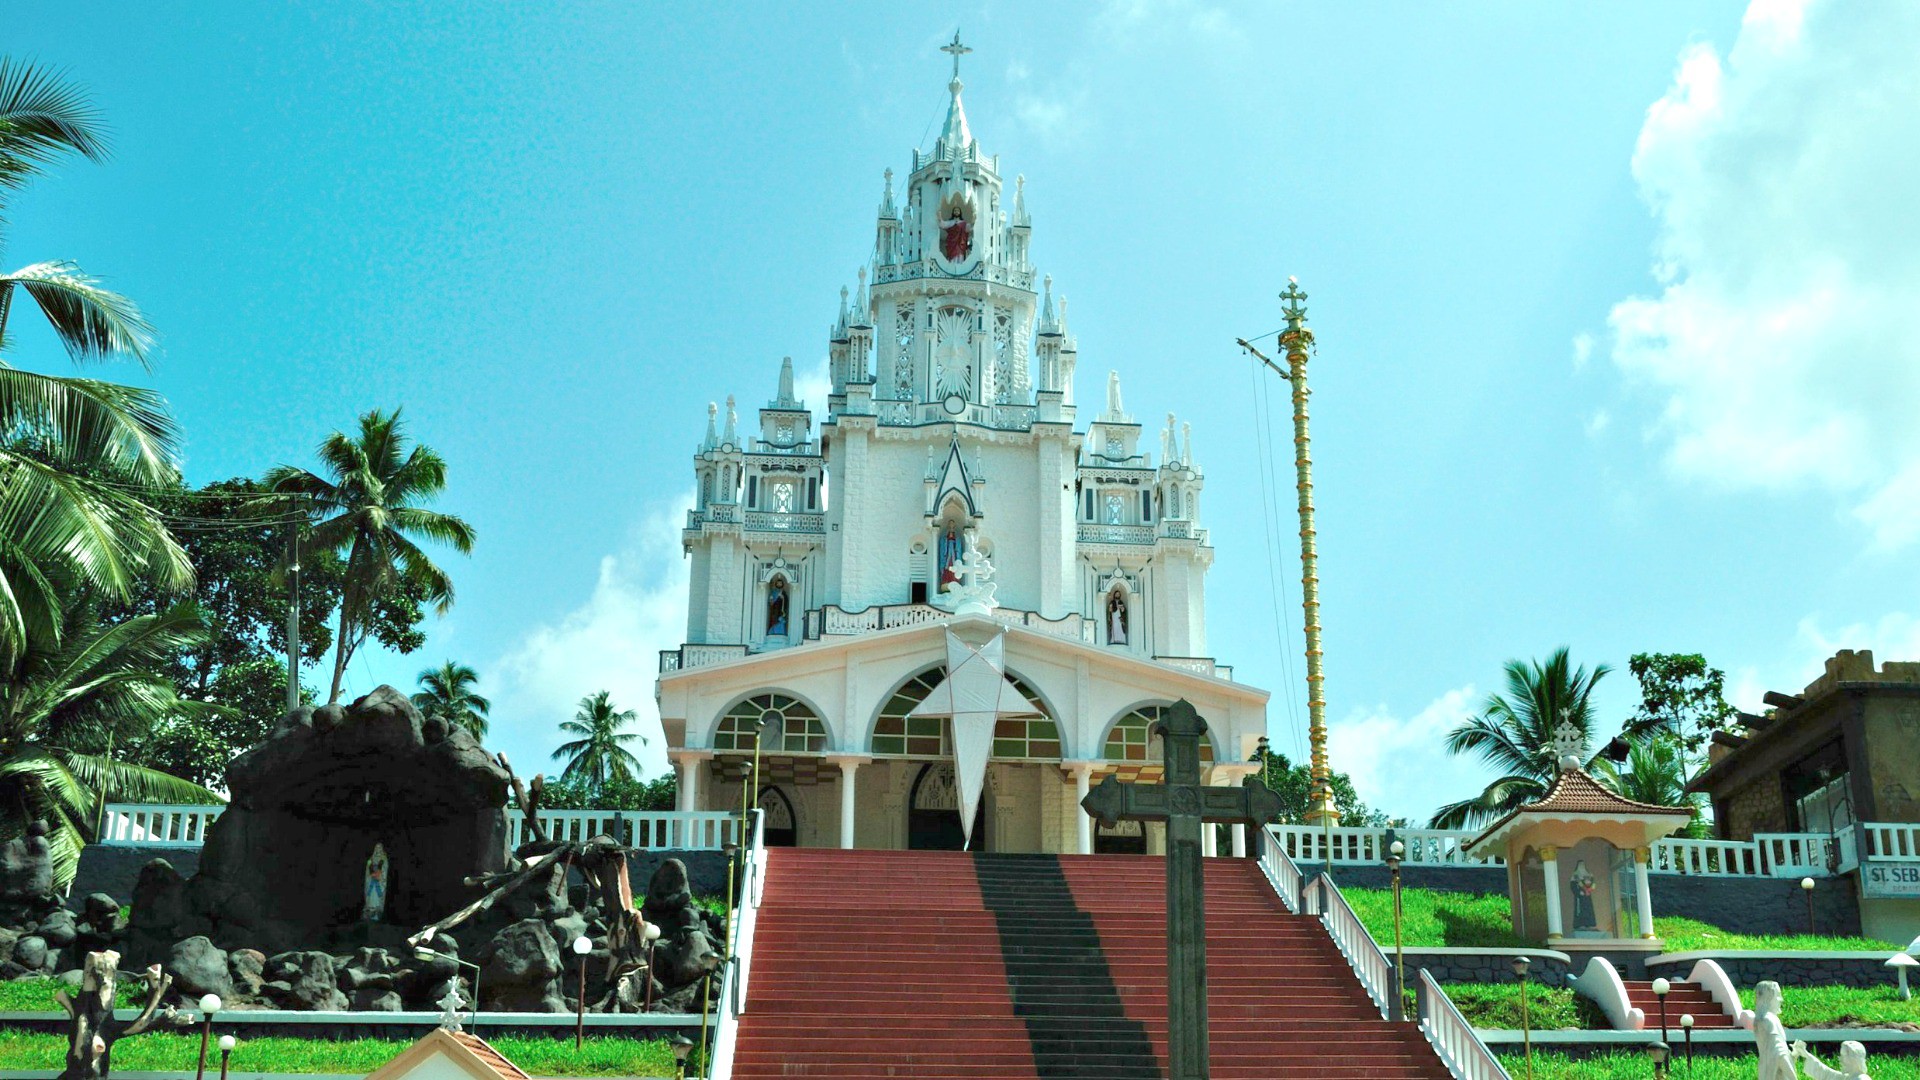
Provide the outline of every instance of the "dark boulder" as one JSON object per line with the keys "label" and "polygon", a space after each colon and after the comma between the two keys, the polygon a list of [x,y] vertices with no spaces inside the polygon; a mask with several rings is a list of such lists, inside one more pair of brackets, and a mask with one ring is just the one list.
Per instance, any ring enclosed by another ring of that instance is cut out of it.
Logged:
{"label": "dark boulder", "polygon": [[333,958],[328,953],[317,951],[302,951],[278,954],[267,960],[263,993],[266,998],[283,1008],[313,1011],[338,1011],[348,1008],[348,1000],[337,987],[338,976]]}
{"label": "dark boulder", "polygon": [[174,990],[184,997],[195,998],[210,993],[228,999],[234,998],[234,986],[231,975],[229,954],[216,947],[206,936],[192,936],[174,944],[164,965],[166,970],[174,976]]}
{"label": "dark boulder", "polygon": [[229,974],[235,994],[244,999],[260,997],[263,988],[266,957],[258,950],[242,948],[234,950],[228,954]]}
{"label": "dark boulder", "polygon": [[560,954],[545,923],[535,919],[526,919],[512,924],[494,936],[488,944],[489,954],[483,963],[482,990],[486,996],[485,1007],[510,1011],[560,1012],[566,1009],[554,980],[561,972]]}

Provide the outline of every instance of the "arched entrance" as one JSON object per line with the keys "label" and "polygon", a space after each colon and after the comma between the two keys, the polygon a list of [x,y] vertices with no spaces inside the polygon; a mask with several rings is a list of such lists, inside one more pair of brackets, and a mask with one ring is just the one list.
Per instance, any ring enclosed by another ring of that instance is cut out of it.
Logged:
{"label": "arched entrance", "polygon": [[[908,848],[915,850],[962,850],[966,844],[958,809],[958,794],[953,765],[937,762],[923,766],[914,780],[908,804]],[[984,822],[986,795],[983,791],[976,813],[973,829],[973,850],[987,850],[987,836]]]}
{"label": "arched entrance", "polygon": [[797,819],[793,805],[786,793],[776,786],[769,785],[761,788],[759,795],[759,806],[764,811],[762,843],[768,847],[797,847]]}

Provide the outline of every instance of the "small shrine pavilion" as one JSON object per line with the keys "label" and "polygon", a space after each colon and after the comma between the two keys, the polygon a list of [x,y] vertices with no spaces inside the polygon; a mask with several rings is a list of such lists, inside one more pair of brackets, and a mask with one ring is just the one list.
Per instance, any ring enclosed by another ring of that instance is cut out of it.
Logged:
{"label": "small shrine pavilion", "polygon": [[1693,816],[1689,809],[1630,801],[1608,789],[1582,767],[1583,736],[1568,722],[1556,731],[1559,774],[1543,797],[1507,813],[1467,844],[1464,852],[1473,857],[1504,856],[1508,868],[1513,928],[1518,935],[1558,948],[1658,951],[1662,944],[1654,934],[1651,895],[1647,876],[1652,844],[1686,826]]}

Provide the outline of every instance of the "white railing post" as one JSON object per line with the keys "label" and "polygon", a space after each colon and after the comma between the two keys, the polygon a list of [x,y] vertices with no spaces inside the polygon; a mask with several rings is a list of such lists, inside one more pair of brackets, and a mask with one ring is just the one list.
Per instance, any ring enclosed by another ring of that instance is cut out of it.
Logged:
{"label": "white railing post", "polygon": [[1510,1080],[1508,1073],[1428,972],[1423,967],[1419,973],[1417,1005],[1421,1030],[1455,1080]]}

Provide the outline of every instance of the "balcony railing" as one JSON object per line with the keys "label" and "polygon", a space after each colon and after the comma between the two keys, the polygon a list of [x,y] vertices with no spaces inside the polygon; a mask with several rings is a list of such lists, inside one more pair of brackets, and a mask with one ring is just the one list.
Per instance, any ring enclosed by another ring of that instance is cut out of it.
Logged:
{"label": "balcony railing", "polygon": [[[906,604],[902,605],[876,605],[855,611],[848,611],[833,604],[805,612],[803,626],[806,640],[819,640],[824,637],[851,636],[938,622],[952,617],[952,613],[929,604]],[[1050,619],[1036,612],[998,608],[990,617],[1004,623],[1087,643],[1094,642],[1094,622],[1077,614],[1071,614],[1058,619]]]}
{"label": "balcony railing", "polygon": [[107,804],[99,843],[109,846],[128,846],[196,848],[204,844],[207,830],[224,809],[224,805]]}
{"label": "balcony railing", "polygon": [[749,511],[744,514],[746,531],[820,535],[824,534],[824,515],[817,513],[783,513],[759,511]]}
{"label": "balcony railing", "polygon": [[1124,525],[1089,523],[1079,523],[1076,528],[1076,538],[1079,543],[1118,545],[1151,545],[1154,541],[1154,527],[1150,525]]}
{"label": "balcony railing", "polygon": [[1204,657],[1156,656],[1152,658],[1157,662],[1205,676],[1231,681],[1233,670],[1231,666],[1216,663],[1213,658]]}
{"label": "balcony railing", "polygon": [[747,646],[743,644],[687,644],[676,650],[662,650],[659,655],[659,669],[660,673],[711,666],[743,658],[747,655]]}
{"label": "balcony railing", "polygon": [[[721,850],[739,841],[739,816],[726,811],[648,811],[587,809],[540,811],[539,820],[551,838],[578,841],[605,834],[633,848],[676,850]],[[199,848],[205,843],[209,829],[226,807],[222,805],[107,804],[103,832],[97,843],[113,847]],[[506,847],[509,852],[530,838],[524,815],[509,806],[507,813]]]}

